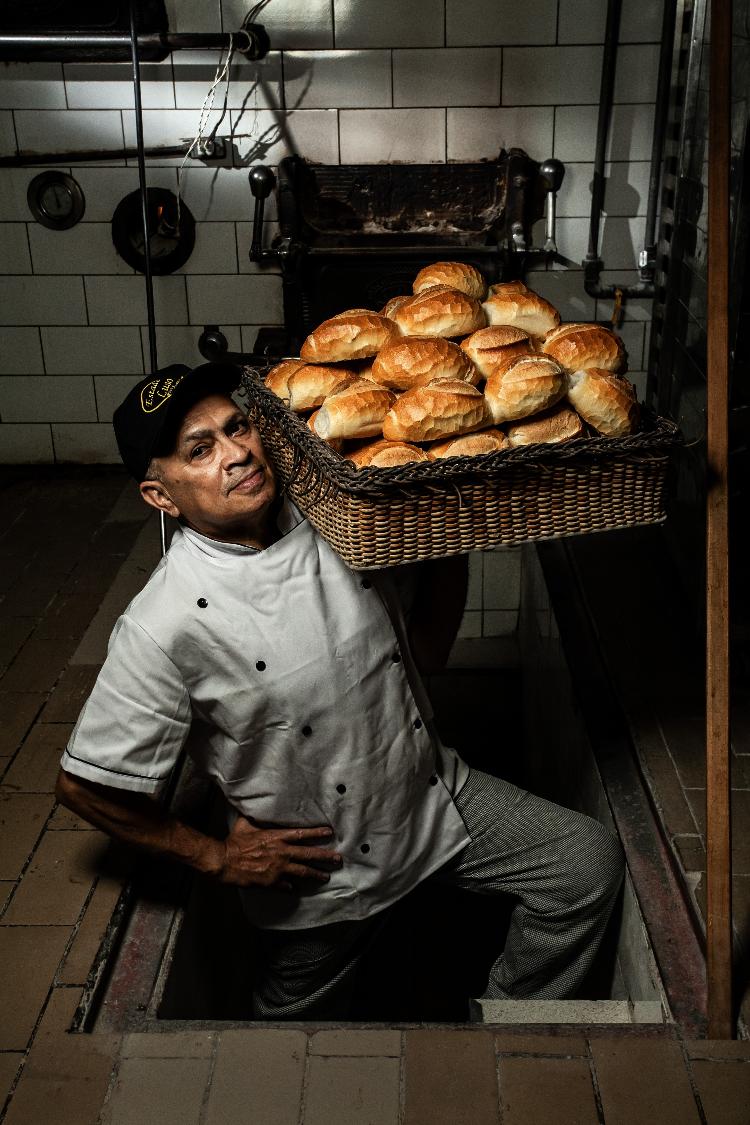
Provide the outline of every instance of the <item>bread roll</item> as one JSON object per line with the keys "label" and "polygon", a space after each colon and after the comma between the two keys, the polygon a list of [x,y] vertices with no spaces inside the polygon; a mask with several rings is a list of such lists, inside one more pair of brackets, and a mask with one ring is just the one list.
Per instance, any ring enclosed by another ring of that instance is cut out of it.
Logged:
{"label": "bread roll", "polygon": [[381,439],[362,446],[358,449],[346,454],[346,459],[354,463],[357,468],[370,467],[388,468],[414,462],[426,462],[430,460],[429,456],[417,446],[402,442],[395,442]]}
{"label": "bread roll", "polygon": [[308,428],[318,437],[337,452],[341,452],[344,443],[342,439],[322,439],[315,428],[315,422],[319,414],[319,410],[315,410],[310,416],[307,421]]}
{"label": "bread roll", "polygon": [[421,269],[413,282],[413,293],[418,294],[431,287],[438,285],[446,285],[462,292],[473,298],[480,300],[484,297],[487,291],[487,285],[483,276],[480,271],[471,265],[459,262],[435,262]]}
{"label": "bread roll", "polygon": [[488,378],[485,388],[485,397],[494,422],[498,423],[525,418],[548,408],[560,399],[566,391],[566,379],[562,368],[546,356],[522,356],[514,359],[502,370],[496,372]]}
{"label": "bread roll", "polygon": [[489,325],[507,325],[519,328],[533,337],[544,337],[560,323],[559,313],[550,303],[518,282],[513,282],[492,286],[488,296],[482,305]]}
{"label": "bread roll", "polygon": [[433,444],[428,451],[431,458],[436,459],[459,456],[472,456],[490,453],[508,447],[508,442],[506,436],[499,428],[489,428],[470,434],[461,436]]}
{"label": "bread roll", "polygon": [[371,378],[382,385],[395,390],[406,390],[412,387],[425,385],[439,378],[453,378],[476,384],[479,380],[479,374],[471,360],[458,345],[440,337],[402,337],[383,348],[373,360]]}
{"label": "bread roll", "polygon": [[300,356],[303,360],[324,364],[366,358],[376,355],[379,350],[399,334],[394,321],[374,313],[356,313],[352,314],[341,314],[324,322],[309,335],[301,347]]}
{"label": "bread roll", "polygon": [[565,404],[560,404],[543,414],[512,425],[507,428],[508,443],[512,447],[541,443],[561,443],[585,435],[584,425],[577,413]]}
{"label": "bread roll", "polygon": [[340,366],[336,367],[307,364],[303,364],[288,378],[288,396],[289,408],[298,414],[319,407],[329,395],[353,382],[358,376],[354,371]]}
{"label": "bread roll", "polygon": [[483,395],[469,384],[459,380],[446,379],[436,381],[422,387],[416,387],[401,394],[383,421],[383,436],[390,440],[423,442],[468,432],[490,424]]}
{"label": "bread roll", "polygon": [[463,340],[460,345],[473,362],[482,377],[486,378],[498,370],[502,369],[516,356],[530,353],[532,347],[529,335],[520,328],[510,326],[501,325],[481,329]]}
{"label": "bread roll", "polygon": [[335,438],[355,438],[376,436],[381,433],[383,420],[393,403],[395,396],[385,388],[368,380],[359,379],[326,399],[317,414],[314,426],[315,432],[326,441]]}
{"label": "bread roll", "polygon": [[543,353],[551,356],[568,371],[576,371],[591,368],[598,368],[610,371],[619,371],[625,369],[625,350],[621,340],[610,330],[597,324],[579,323],[569,323],[561,326],[549,334],[545,339],[542,346]]}
{"label": "bread roll", "polygon": [[385,305],[380,314],[389,318],[393,318],[393,313],[404,304],[412,300],[412,295],[399,295],[388,300]]}
{"label": "bread roll", "polygon": [[414,297],[394,311],[393,318],[403,335],[424,335],[448,338],[466,335],[484,326],[486,322],[482,307],[477,300],[455,289],[441,285],[434,286]]}
{"label": "bread roll", "polygon": [[266,387],[283,400],[288,401],[289,397],[288,382],[292,375],[302,368],[308,366],[304,361],[296,359],[290,359],[281,362],[270,369],[264,377],[264,383]]}
{"label": "bread roll", "polygon": [[329,318],[333,320],[355,316],[362,316],[381,315],[373,310],[360,308],[352,308],[335,314]]}
{"label": "bread roll", "polygon": [[635,389],[628,381],[600,368],[590,368],[569,373],[567,397],[584,420],[600,433],[612,437],[623,436],[634,432],[637,424],[639,413]]}

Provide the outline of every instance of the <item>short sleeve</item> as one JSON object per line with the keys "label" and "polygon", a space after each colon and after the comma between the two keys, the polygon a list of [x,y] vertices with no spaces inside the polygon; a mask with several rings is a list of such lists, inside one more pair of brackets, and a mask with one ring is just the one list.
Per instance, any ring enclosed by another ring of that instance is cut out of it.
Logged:
{"label": "short sleeve", "polygon": [[117,622],[110,641],[107,658],[79,718],[61,762],[62,768],[67,772],[104,785],[158,795],[166,784],[189,733],[191,721],[190,699],[185,684],[175,664],[137,623],[126,615]]}

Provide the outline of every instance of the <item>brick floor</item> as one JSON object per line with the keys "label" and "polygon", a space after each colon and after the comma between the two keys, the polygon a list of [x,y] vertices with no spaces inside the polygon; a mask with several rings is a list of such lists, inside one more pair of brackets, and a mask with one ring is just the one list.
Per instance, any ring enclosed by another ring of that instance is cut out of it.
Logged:
{"label": "brick floor", "polygon": [[[157,553],[157,535],[133,486],[115,472],[7,473],[0,470],[0,721],[0,1117],[5,1125],[241,1125],[533,1125],[577,1123],[652,1125],[745,1125],[750,1119],[750,1042],[682,1042],[678,1029],[604,1028],[335,1028],[173,1028],[164,1023],[158,1032],[71,1034],[68,1029],[121,887],[121,877],[102,857],[102,836],[52,801],[57,758],[95,678],[112,620],[146,577]],[[674,697],[684,701],[680,776],[656,740],[645,747],[644,760],[684,869],[701,873],[700,763],[696,749],[700,716],[689,711],[689,693],[676,684]],[[735,795],[735,849],[745,871],[750,837],[750,797]],[[734,877],[738,929],[750,913],[750,874]],[[744,757],[734,781],[747,782]],[[734,729],[738,740],[750,731],[748,723]],[[55,544],[54,564],[47,566],[50,542]]]}

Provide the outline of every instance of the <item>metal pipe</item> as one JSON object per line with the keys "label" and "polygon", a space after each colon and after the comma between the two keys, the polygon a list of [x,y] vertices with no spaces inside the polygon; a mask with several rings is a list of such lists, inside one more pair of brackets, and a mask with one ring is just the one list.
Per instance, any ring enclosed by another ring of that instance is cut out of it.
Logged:
{"label": "metal pipe", "polygon": [[595,158],[593,177],[592,198],[587,261],[598,261],[600,215],[603,207],[605,190],[604,169],[610,119],[613,100],[622,0],[608,0],[600,89]]}
{"label": "metal pipe", "polygon": [[656,257],[656,228],[659,190],[661,179],[661,160],[669,111],[669,92],[671,80],[672,60],[676,15],[676,0],[665,0],[663,11],[659,64],[649,182],[643,256],[639,263],[641,280],[653,283]]}
{"label": "metal pipe", "polygon": [[[61,32],[57,33],[0,33],[0,61],[71,61],[71,55],[78,51],[113,55],[113,51],[124,59],[131,56],[133,44],[131,35],[123,33],[98,33]],[[192,33],[155,31],[140,33],[136,38],[138,55],[146,61],[161,61],[173,51],[186,49],[223,50],[230,48],[230,33]],[[270,47],[269,38],[263,24],[250,24],[231,34],[235,49],[249,59],[258,60],[266,56]]]}
{"label": "metal pipe", "polygon": [[[19,167],[42,164],[72,164],[111,159],[136,158],[139,151],[137,147],[128,147],[114,150],[80,150],[62,153],[20,153],[13,156],[0,157],[0,167]],[[161,157],[176,157],[185,155],[190,147],[191,142],[187,141],[178,145],[166,146],[155,146],[143,149],[146,156]]]}
{"label": "metal pipe", "polygon": [[[158,370],[157,346],[154,303],[147,190],[143,131],[139,52],[137,37],[135,6],[136,0],[129,0],[129,8],[136,135],[143,232],[144,275],[145,279],[149,345],[150,369],[152,374]],[[166,529],[164,512],[160,511],[160,539],[162,556],[166,551]]]}

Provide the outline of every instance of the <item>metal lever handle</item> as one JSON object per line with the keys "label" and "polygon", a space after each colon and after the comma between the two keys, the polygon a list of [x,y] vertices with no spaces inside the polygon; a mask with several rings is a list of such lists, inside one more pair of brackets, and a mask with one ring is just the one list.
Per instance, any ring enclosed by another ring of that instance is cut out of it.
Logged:
{"label": "metal lever handle", "polygon": [[556,194],[562,183],[565,172],[564,165],[558,160],[551,158],[542,163],[539,168],[539,174],[547,192],[544,251],[550,253],[557,253],[557,246],[555,236],[556,214]]}
{"label": "metal lever handle", "polygon": [[275,186],[276,178],[272,170],[262,165],[256,165],[249,172],[249,181],[252,194],[255,199],[252,240],[249,255],[250,261],[261,261],[270,256],[271,252],[266,250],[262,246],[265,201]]}

